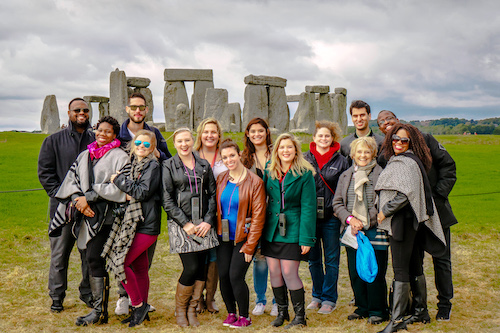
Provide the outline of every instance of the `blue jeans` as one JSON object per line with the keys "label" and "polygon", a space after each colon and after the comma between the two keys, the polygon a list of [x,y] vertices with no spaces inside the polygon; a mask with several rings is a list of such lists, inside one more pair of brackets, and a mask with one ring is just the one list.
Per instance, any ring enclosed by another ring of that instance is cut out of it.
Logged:
{"label": "blue jeans", "polygon": [[[266,294],[268,278],[268,268],[266,260],[263,256],[255,256],[253,260],[253,272],[254,288],[256,295],[256,304],[261,303],[266,305],[267,301],[266,298]],[[273,305],[275,302],[274,297],[273,299]]]}
{"label": "blue jeans", "polygon": [[334,216],[327,220],[318,220],[316,235],[317,238],[316,245],[311,249],[309,257],[309,269],[311,274],[313,285],[312,295],[314,300],[321,303],[333,306],[336,304],[338,298],[337,285],[339,273],[340,241],[340,221]]}

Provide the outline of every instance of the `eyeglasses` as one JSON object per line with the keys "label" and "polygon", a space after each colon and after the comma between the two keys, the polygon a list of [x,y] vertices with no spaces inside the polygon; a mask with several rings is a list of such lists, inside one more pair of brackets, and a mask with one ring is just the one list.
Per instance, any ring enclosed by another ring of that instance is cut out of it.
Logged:
{"label": "eyeglasses", "polygon": [[134,142],[135,146],[140,146],[142,142],[142,144],[143,144],[145,148],[149,148],[151,146],[150,142],[145,141],[135,140]]}
{"label": "eyeglasses", "polygon": [[393,144],[394,143],[396,143],[400,141],[403,144],[409,144],[410,140],[410,138],[404,137],[402,138],[394,134],[392,137]]}
{"label": "eyeglasses", "polygon": [[77,113],[77,114],[82,112],[83,111],[85,113],[89,113],[90,109],[88,108],[78,108],[70,111],[74,112]]}
{"label": "eyeglasses", "polygon": [[378,123],[379,127],[380,126],[384,124],[387,123],[392,120],[396,118],[394,116],[390,116],[384,119],[380,119],[380,121]]}
{"label": "eyeglasses", "polygon": [[144,111],[146,108],[146,106],[144,105],[136,106],[138,105],[131,105],[129,106],[132,111],[136,111],[137,109],[138,107],[140,111]]}

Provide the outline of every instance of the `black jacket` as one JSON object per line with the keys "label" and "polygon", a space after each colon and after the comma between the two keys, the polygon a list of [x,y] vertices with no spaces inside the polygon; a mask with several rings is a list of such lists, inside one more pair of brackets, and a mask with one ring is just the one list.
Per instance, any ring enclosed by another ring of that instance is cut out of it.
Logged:
{"label": "black jacket", "polygon": [[[428,173],[429,182],[432,190],[432,194],[441,223],[443,228],[448,228],[458,222],[452,210],[448,197],[456,181],[456,166],[454,160],[444,147],[430,134],[421,132],[430,151],[432,156],[432,163],[431,168]],[[387,163],[383,151],[381,151],[378,158],[378,164],[384,168]]]}
{"label": "black jacket", "polygon": [[[350,145],[354,140],[358,138],[356,132],[355,132],[351,134],[342,139],[340,143],[341,147],[340,151],[342,155],[346,157],[349,165],[350,167],[352,164],[352,160],[350,156],[350,154],[351,150]],[[374,133],[370,128],[370,133],[366,136],[373,137],[376,141],[379,152],[380,150],[384,140],[384,136]]]}
{"label": "black jacket", "polygon": [[136,232],[151,235],[157,235],[160,233],[161,215],[160,185],[161,181],[161,171],[160,164],[155,160],[151,160],[145,167],[137,180],[133,180],[127,177],[123,174],[119,174],[114,180],[114,184],[121,190],[141,202],[143,216],[144,220],[137,225]]}
{"label": "black jacket", "polygon": [[67,172],[77,157],[82,151],[86,150],[88,145],[96,139],[94,133],[90,125],[82,134],[78,133],[70,121],[68,127],[47,137],[43,142],[40,151],[38,161],[38,179],[50,198],[50,218],[54,216],[58,201],[54,198],[61,184],[65,177]]}
{"label": "black jacket", "polygon": [[[162,199],[163,207],[167,214],[169,219],[171,219],[182,227],[191,221],[191,198],[196,196],[195,191],[196,185],[191,177],[191,186],[183,164],[178,155],[173,156],[175,157],[162,162]],[[215,218],[217,209],[216,202],[216,183],[209,162],[193,154],[195,161],[196,180],[199,192],[201,206],[200,215],[203,221],[208,223],[213,227],[217,226]]]}
{"label": "black jacket", "polygon": [[349,164],[346,158],[339,151],[335,152],[330,160],[325,164],[321,171],[314,155],[308,150],[304,155],[304,157],[314,168],[316,172],[315,177],[314,175],[317,194],[317,197],[325,197],[325,220],[330,218],[333,214],[333,201],[334,195],[326,185],[321,176],[324,178],[331,190],[336,191],[337,184],[340,176],[343,172],[349,168]]}

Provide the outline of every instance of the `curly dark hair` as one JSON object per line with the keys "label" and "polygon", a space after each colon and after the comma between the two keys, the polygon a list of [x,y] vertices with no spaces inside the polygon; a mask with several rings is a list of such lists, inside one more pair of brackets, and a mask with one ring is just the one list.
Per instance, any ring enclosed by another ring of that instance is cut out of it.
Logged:
{"label": "curly dark hair", "polygon": [[396,123],[386,135],[382,147],[382,149],[387,160],[395,154],[392,144],[392,136],[397,133],[401,129],[406,130],[410,139],[409,147],[413,152],[421,161],[428,172],[432,164],[432,157],[429,149],[427,145],[421,132],[414,126],[410,124],[402,123]]}
{"label": "curly dark hair", "polygon": [[257,117],[250,120],[245,130],[245,147],[242,153],[242,157],[241,158],[242,162],[246,168],[251,168],[254,163],[255,145],[250,141],[249,134],[250,127],[253,125],[258,124],[266,129],[266,144],[268,148],[267,152],[270,156],[271,152],[271,148],[272,144],[271,135],[267,122],[261,118]]}
{"label": "curly dark hair", "polygon": [[95,128],[98,129],[101,123],[107,123],[111,125],[112,125],[114,134],[116,134],[118,137],[120,130],[120,125],[116,119],[111,116],[102,116],[97,123]]}

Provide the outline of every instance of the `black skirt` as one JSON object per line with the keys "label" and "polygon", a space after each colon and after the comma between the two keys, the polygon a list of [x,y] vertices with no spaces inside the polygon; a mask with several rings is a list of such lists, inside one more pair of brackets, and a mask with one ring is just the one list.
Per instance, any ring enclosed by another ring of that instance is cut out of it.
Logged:
{"label": "black skirt", "polygon": [[304,255],[301,254],[301,248],[298,243],[271,242],[268,242],[262,239],[261,242],[261,252],[264,256],[273,258],[278,259],[286,260],[303,261],[308,261],[310,251]]}

